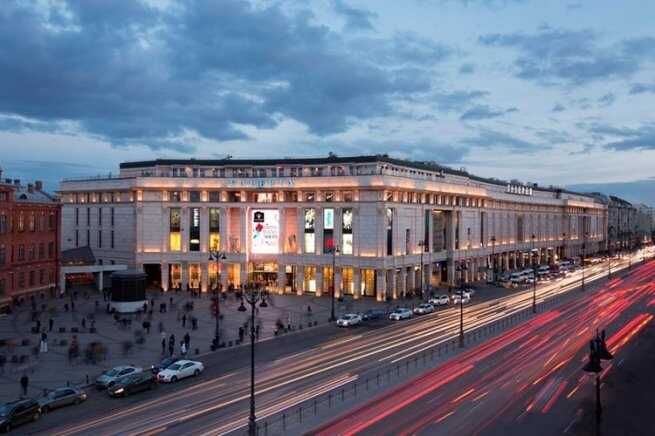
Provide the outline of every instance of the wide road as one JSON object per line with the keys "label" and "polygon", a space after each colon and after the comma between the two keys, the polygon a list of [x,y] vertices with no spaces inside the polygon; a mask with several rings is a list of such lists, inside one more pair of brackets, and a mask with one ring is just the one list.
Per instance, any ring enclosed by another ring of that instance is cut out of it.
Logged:
{"label": "wide road", "polygon": [[548,435],[565,433],[575,422],[581,410],[580,403],[593,397],[594,378],[581,371],[588,358],[588,343],[598,329],[608,329],[607,347],[616,359],[603,365],[602,380],[619,366],[626,346],[653,319],[655,312],[655,260],[637,266],[625,279],[616,278],[591,295],[582,294],[563,305],[538,315],[528,322],[511,329],[490,341],[473,348],[437,368],[370,401],[312,432],[317,435],[398,435],[413,434],[436,435]]}
{"label": "wide road", "polygon": [[[273,415],[287,408],[357,379],[361,374],[391,362],[397,362],[457,337],[459,329],[459,311],[453,307],[420,318],[375,329],[361,328],[341,333],[339,338],[325,342],[307,340],[303,351],[293,354],[270,351],[278,339],[267,344],[269,361],[260,360],[256,368],[258,420]],[[162,386],[158,392],[140,394],[124,400],[110,399],[103,395],[95,395],[85,404],[76,408],[54,413],[35,425],[26,426],[23,431],[36,433],[46,431],[51,435],[126,435],[149,434],[180,435],[225,434],[243,428],[247,423],[249,386],[249,369],[242,352],[240,360],[226,363],[232,368],[229,372],[217,373],[211,370],[196,380],[180,382],[176,387]],[[532,288],[503,297],[467,306],[464,312],[464,322],[468,330],[489,324],[532,306]],[[537,296],[538,303],[559,293],[566,293],[579,286],[581,271],[562,280],[539,286]],[[607,274],[607,265],[603,263],[586,269],[586,281],[591,281]],[[613,261],[613,271],[626,267],[628,260]],[[288,342],[294,340],[291,335],[282,339]]]}

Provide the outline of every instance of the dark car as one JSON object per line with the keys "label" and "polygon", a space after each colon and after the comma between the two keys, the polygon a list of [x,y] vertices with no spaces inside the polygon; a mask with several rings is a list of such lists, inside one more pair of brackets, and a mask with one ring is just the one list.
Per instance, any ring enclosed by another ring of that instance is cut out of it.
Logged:
{"label": "dark car", "polygon": [[384,319],[386,318],[386,314],[384,310],[376,309],[370,309],[362,313],[362,319],[365,321],[379,320]]}
{"label": "dark car", "polygon": [[41,410],[39,405],[35,400],[29,399],[24,399],[6,403],[2,406],[0,406],[0,430],[7,432],[20,425],[25,423],[38,420],[41,414]]}
{"label": "dark car", "polygon": [[130,375],[121,380],[108,388],[107,393],[108,391],[109,396],[116,397],[126,396],[135,393],[155,388],[157,384],[157,380],[153,374],[148,372],[142,372],[136,374]]}
{"label": "dark car", "polygon": [[67,387],[65,388],[60,388],[50,392],[37,400],[43,413],[46,413],[54,409],[71,405],[77,405],[86,400],[88,395],[82,390],[77,388]]}
{"label": "dark car", "polygon": [[152,365],[151,367],[151,371],[153,374],[157,374],[161,371],[165,370],[166,369],[174,363],[178,361],[178,359],[174,357],[167,357],[162,360],[158,365]]}

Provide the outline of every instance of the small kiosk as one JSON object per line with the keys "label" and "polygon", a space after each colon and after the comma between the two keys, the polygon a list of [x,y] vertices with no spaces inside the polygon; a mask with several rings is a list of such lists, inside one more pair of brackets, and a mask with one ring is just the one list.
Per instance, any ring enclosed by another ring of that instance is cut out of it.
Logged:
{"label": "small kiosk", "polygon": [[146,286],[146,280],[147,276],[144,272],[136,270],[127,270],[123,271],[118,271],[111,274],[112,290],[110,307],[117,312],[122,313],[133,313],[143,309],[146,298],[145,294]]}

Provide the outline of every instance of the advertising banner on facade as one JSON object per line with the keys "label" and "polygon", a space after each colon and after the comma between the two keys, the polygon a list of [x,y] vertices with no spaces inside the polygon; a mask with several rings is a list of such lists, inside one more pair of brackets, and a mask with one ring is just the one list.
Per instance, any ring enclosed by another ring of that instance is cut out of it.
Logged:
{"label": "advertising banner on facade", "polygon": [[279,250],[279,235],[280,231],[279,224],[279,211],[272,209],[256,209],[252,210],[251,221],[252,234],[251,235],[251,252],[255,254],[277,254]]}

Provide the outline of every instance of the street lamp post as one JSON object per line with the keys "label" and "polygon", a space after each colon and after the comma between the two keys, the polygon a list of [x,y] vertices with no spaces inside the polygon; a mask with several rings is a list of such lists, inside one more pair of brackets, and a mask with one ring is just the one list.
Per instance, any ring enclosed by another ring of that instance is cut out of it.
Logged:
{"label": "street lamp post", "polygon": [[331,249],[332,253],[332,275],[331,298],[331,312],[330,321],[332,322],[336,320],[335,311],[335,291],[336,283],[335,279],[336,275],[336,255],[339,254],[339,248],[335,246]]}
{"label": "street lamp post", "polygon": [[536,296],[536,289],[537,275],[535,257],[535,246],[536,236],[533,234],[531,237],[532,243],[531,258],[533,269],[533,296],[532,309],[533,313],[537,313]]}
{"label": "street lamp post", "polygon": [[424,279],[423,260],[423,256],[424,252],[425,242],[424,240],[420,240],[417,245],[420,247],[420,272],[421,278],[420,282],[421,298],[423,300],[425,299],[424,290]]}
{"label": "street lamp post", "polygon": [[600,379],[600,373],[602,372],[601,361],[604,360],[612,360],[613,356],[611,352],[608,351],[605,339],[605,330],[600,334],[596,331],[596,337],[590,341],[590,345],[589,360],[583,368],[583,371],[595,374],[595,392],[596,406],[595,410],[596,426],[596,434],[600,436],[600,426],[602,415],[602,409],[600,391],[601,386]]}
{"label": "street lamp post", "polygon": [[459,345],[461,349],[465,346],[464,335],[464,331],[463,308],[463,298],[464,294],[463,289],[463,280],[462,273],[467,270],[466,265],[461,264],[457,266],[456,271],[459,272],[459,288],[460,292],[459,296],[460,304],[460,324],[459,341]]}
{"label": "street lamp post", "polygon": [[209,255],[209,261],[215,261],[216,265],[216,282],[213,287],[215,302],[216,306],[214,316],[215,314],[215,331],[214,346],[217,350],[220,346],[220,262],[226,260],[226,254],[222,252],[218,251],[210,250]]}
{"label": "street lamp post", "polygon": [[250,332],[251,352],[250,397],[250,411],[248,423],[248,432],[249,436],[255,436],[257,432],[255,409],[255,342],[256,338],[255,329],[255,316],[257,303],[260,302],[259,306],[263,308],[267,307],[265,295],[260,286],[251,283],[245,286],[243,295],[242,304],[238,309],[240,311],[246,311],[243,301],[247,302],[251,308]]}

